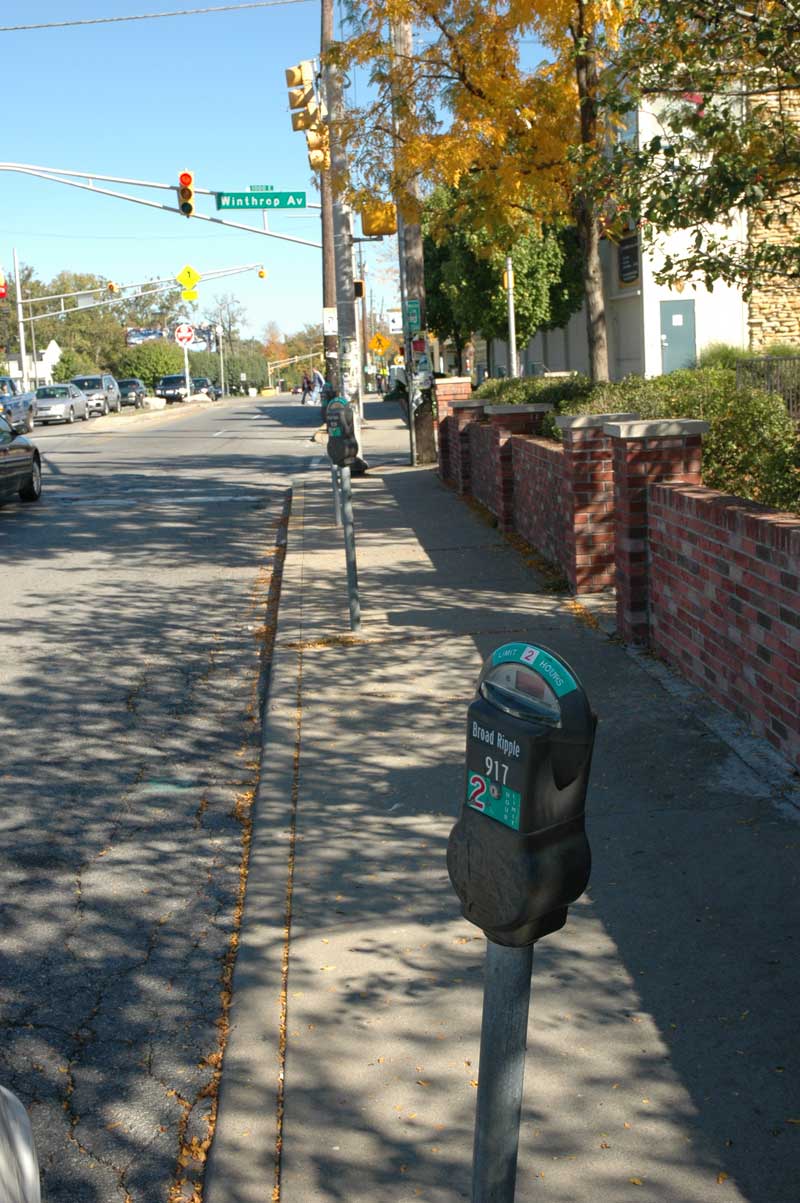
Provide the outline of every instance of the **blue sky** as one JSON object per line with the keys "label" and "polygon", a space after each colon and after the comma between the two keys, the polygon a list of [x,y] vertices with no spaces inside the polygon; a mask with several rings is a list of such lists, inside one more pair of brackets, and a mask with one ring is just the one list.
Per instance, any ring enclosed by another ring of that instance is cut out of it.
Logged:
{"label": "blue sky", "polygon": [[[304,191],[316,202],[303,135],[291,131],[283,69],[319,52],[319,1],[310,0],[283,7],[64,29],[0,33],[6,115],[1,159],[171,183],[186,168],[194,170],[196,185],[217,190],[246,191],[251,183]],[[200,285],[199,312],[221,292],[234,292],[247,310],[249,334],[260,334],[272,320],[287,334],[321,317],[321,271],[319,250],[213,226],[25,176],[0,171],[0,265],[10,274],[13,249],[46,280],[62,269],[93,271],[122,283],[174,274],[187,262],[201,272],[261,260],[269,274],[264,282],[253,273],[216,284]],[[211,5],[224,0],[6,0],[0,8],[0,25],[93,18]],[[270,215],[270,229],[319,241],[319,218],[275,215]],[[173,193],[143,192],[148,198],[173,203]],[[212,198],[200,198],[199,210],[216,214]],[[257,224],[258,213],[241,218]],[[379,267],[373,247],[366,254]]]}

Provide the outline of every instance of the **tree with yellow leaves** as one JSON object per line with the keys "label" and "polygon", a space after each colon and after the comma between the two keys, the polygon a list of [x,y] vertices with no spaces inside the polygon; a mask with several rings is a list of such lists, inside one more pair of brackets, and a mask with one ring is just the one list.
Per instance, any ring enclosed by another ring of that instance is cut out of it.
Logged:
{"label": "tree with yellow leaves", "polygon": [[[597,183],[619,113],[603,108],[602,83],[621,24],[636,6],[628,0],[363,0],[350,6],[351,37],[337,46],[334,53],[343,66],[360,65],[370,71],[370,100],[347,114],[339,130],[351,160],[350,196],[355,205],[379,191],[400,198],[409,220],[418,220],[413,198],[421,181],[426,188],[440,184],[468,191],[483,228],[521,232],[574,223],[581,246],[591,374],[594,379],[608,379],[608,352],[599,251],[602,218],[609,208],[610,184]],[[394,49],[392,28],[412,21],[417,39],[414,52],[401,58]],[[540,41],[546,57],[533,71],[522,68],[519,43],[528,35]]]}

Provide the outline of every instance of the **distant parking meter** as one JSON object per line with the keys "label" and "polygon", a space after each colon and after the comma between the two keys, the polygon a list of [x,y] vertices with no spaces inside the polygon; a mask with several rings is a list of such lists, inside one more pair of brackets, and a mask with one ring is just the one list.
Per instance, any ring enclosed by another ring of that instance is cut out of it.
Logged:
{"label": "distant parking meter", "polygon": [[461,814],[450,835],[447,857],[449,875],[466,919],[480,927],[493,943],[514,947],[523,947],[565,925],[568,904],[580,897],[589,880],[591,857],[585,830],[585,802],[596,723],[586,693],[576,675],[556,652],[529,643],[510,643],[496,649],[486,661],[479,678],[476,697],[468,709],[466,755],[466,789]]}
{"label": "distant parking meter", "polygon": [[358,441],[356,435],[354,416],[352,408],[346,400],[337,397],[328,403],[325,415],[328,436],[327,449],[330,460],[336,467],[351,467],[355,462],[358,455]]}

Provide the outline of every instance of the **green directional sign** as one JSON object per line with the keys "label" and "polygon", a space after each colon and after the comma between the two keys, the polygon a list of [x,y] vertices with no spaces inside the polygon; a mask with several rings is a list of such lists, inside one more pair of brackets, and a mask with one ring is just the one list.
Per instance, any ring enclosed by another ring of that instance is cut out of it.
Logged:
{"label": "green directional sign", "polygon": [[419,299],[411,298],[406,301],[406,308],[410,333],[418,333],[421,329],[421,308]]}
{"label": "green directional sign", "polygon": [[270,209],[304,209],[306,205],[306,193],[302,191],[270,191],[268,192],[220,192],[215,194],[217,210]]}

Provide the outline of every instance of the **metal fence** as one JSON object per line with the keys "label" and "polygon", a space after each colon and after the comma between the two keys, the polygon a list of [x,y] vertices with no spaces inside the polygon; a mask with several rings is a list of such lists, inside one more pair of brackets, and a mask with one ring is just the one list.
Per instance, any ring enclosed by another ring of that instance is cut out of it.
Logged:
{"label": "metal fence", "polygon": [[800,356],[795,357],[767,357],[742,361],[736,364],[737,386],[758,387],[780,395],[786,403],[790,416],[800,424]]}

